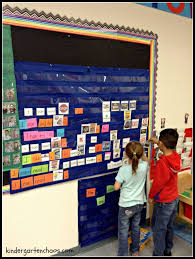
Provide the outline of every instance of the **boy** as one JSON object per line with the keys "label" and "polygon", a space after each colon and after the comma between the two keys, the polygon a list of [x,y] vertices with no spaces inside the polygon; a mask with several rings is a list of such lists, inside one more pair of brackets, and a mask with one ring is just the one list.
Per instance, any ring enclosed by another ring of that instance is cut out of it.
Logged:
{"label": "boy", "polygon": [[177,174],[180,170],[181,160],[179,154],[174,151],[176,147],[178,139],[178,134],[176,130],[172,129],[166,129],[160,132],[159,140],[155,138],[151,138],[150,141],[158,145],[159,149],[163,152],[159,159],[156,163],[155,170],[155,174],[152,185],[149,195],[149,203],[152,204],[154,198],[155,202],[154,209],[152,219],[152,226],[154,247],[153,256],[171,256],[171,250],[173,246],[173,222],[176,215],[178,202]]}

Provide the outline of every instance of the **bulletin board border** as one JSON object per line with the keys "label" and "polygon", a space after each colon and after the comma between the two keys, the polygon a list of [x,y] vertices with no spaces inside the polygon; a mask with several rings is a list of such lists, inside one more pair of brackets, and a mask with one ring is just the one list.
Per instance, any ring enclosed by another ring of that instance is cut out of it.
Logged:
{"label": "bulletin board border", "polygon": [[[52,13],[46,14],[44,11],[38,12],[34,9],[31,11],[26,8],[22,9],[18,8],[19,7],[12,8],[8,5],[3,6],[3,12],[2,16],[3,24],[23,27],[35,29],[52,31],[87,36],[116,40],[149,45],[150,47],[150,63],[149,67],[150,73],[149,101],[149,117],[148,134],[148,138],[152,137],[155,124],[156,88],[157,61],[158,57],[157,53],[158,51],[158,35],[151,32],[128,27],[104,23],[78,19],[74,19],[73,17],[69,18],[65,16],[61,17],[60,15],[53,15]],[[149,157],[151,157],[151,149],[149,149],[148,152]]]}

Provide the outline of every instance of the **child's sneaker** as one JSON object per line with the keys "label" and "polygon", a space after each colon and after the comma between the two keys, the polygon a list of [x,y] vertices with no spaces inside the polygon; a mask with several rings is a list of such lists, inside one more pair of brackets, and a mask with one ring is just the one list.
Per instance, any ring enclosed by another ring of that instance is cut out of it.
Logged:
{"label": "child's sneaker", "polygon": [[139,252],[138,251],[130,254],[133,256],[139,256]]}

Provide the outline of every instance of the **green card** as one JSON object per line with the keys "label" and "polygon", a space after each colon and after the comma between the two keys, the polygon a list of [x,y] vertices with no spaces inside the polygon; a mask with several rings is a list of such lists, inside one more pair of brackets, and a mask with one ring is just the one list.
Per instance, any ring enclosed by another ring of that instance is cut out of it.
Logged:
{"label": "green card", "polygon": [[31,175],[36,174],[42,173],[42,166],[40,165],[38,166],[33,166],[31,169]]}
{"label": "green card", "polygon": [[44,173],[48,172],[48,164],[44,164],[43,166],[42,164],[42,173]]}
{"label": "green card", "polygon": [[105,195],[97,198],[96,197],[97,202],[97,206],[99,206],[105,203]]}
{"label": "green card", "polygon": [[109,193],[114,191],[114,185],[108,185],[106,188],[106,192]]}
{"label": "green card", "polygon": [[22,165],[32,164],[31,163],[31,155],[24,155],[26,156],[22,156]]}

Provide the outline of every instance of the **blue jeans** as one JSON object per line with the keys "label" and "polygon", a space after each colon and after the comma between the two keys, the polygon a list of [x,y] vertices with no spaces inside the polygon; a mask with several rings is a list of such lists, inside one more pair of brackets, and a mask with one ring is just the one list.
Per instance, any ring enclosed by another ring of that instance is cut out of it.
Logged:
{"label": "blue jeans", "polygon": [[153,256],[163,256],[165,251],[167,253],[171,252],[171,250],[173,246],[173,224],[177,211],[177,207],[179,199],[178,198],[172,202],[166,203],[155,202],[152,218],[152,223],[151,221],[152,226],[153,236],[154,247]]}
{"label": "blue jeans", "polygon": [[141,212],[144,206],[142,205],[134,205],[136,206],[128,207],[120,207],[119,205],[118,224],[118,256],[127,256],[128,254],[128,238],[129,226],[131,231],[131,236],[132,242],[130,246],[130,251],[133,253],[139,251],[140,231],[140,225],[139,227],[141,216]]}

